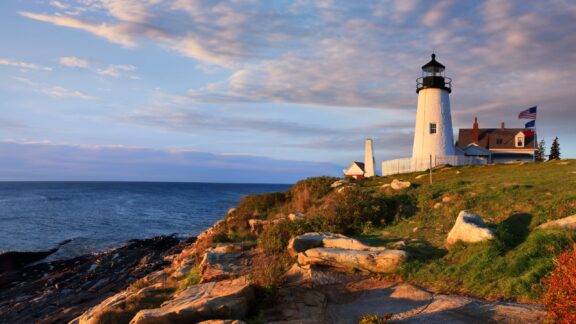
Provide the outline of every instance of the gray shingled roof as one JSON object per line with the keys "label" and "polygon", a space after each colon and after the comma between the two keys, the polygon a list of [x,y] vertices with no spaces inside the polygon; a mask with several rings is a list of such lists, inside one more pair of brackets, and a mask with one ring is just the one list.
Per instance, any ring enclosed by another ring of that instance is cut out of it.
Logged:
{"label": "gray shingled roof", "polygon": [[[489,139],[489,149],[518,149],[515,145],[514,141],[515,139],[515,135],[519,132],[525,132],[527,129],[519,128],[497,128],[485,129],[479,128],[479,139],[477,143],[480,147],[487,148],[488,144],[488,137]],[[457,144],[457,148],[463,149],[470,144],[473,143],[473,129],[460,129]],[[534,148],[534,142],[535,136],[525,137],[525,144],[524,148]],[[502,144],[498,144],[497,139],[502,139]]]}

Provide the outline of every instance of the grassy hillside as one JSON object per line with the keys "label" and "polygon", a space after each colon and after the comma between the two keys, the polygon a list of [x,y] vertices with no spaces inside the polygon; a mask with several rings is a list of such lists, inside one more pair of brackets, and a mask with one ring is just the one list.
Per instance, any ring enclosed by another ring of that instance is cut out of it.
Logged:
{"label": "grassy hillside", "polygon": [[[329,186],[337,179],[325,177],[308,179],[297,183],[289,192],[250,196],[243,200],[233,217],[229,217],[227,233],[219,239],[226,241],[257,240],[260,246],[270,253],[283,253],[288,238],[309,231],[324,230],[347,234],[374,245],[386,246],[403,239],[413,257],[393,276],[434,289],[492,298],[531,301],[537,300],[542,292],[540,280],[554,268],[553,258],[576,238],[576,233],[563,230],[540,230],[535,227],[546,221],[576,214],[576,160],[566,160],[535,164],[510,164],[479,166],[447,167],[434,170],[432,185],[425,172],[367,179],[334,190]],[[459,212],[467,208],[480,215],[496,231],[497,239],[486,243],[474,244],[458,244],[448,249],[444,245],[447,234],[452,227]],[[249,218],[272,219],[281,218],[292,212],[306,213],[306,220],[296,222],[282,221],[266,230],[258,238],[248,233],[244,223]],[[395,178],[410,181],[413,185],[408,189],[397,191],[381,187]]]}

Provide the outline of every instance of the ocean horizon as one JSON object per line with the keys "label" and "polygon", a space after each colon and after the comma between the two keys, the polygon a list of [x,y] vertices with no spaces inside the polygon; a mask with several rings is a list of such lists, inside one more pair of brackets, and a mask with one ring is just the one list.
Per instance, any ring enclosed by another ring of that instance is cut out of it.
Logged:
{"label": "ocean horizon", "polygon": [[240,200],[247,195],[287,190],[292,184],[216,183],[192,182],[108,181],[0,181],[0,252],[13,251],[39,251],[49,249],[66,240],[71,240],[49,259],[62,259],[100,251],[119,246],[132,239],[142,239],[162,235],[176,235],[182,237],[194,236],[213,225],[216,221],[223,218],[228,209],[235,207]]}

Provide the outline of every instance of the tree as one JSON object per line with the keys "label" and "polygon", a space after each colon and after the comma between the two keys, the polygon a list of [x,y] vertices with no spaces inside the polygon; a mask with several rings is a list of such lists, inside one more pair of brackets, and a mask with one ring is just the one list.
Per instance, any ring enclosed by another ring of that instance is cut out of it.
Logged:
{"label": "tree", "polygon": [[543,138],[539,143],[537,149],[535,153],[535,161],[538,162],[543,162],[545,159],[545,141]]}
{"label": "tree", "polygon": [[549,160],[559,160],[561,159],[560,146],[558,141],[558,137],[556,137],[552,143],[551,145],[549,157]]}

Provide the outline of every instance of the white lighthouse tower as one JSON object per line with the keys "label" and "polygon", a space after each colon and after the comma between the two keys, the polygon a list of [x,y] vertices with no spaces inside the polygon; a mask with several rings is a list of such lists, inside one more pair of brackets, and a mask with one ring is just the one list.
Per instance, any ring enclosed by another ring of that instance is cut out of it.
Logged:
{"label": "white lighthouse tower", "polygon": [[454,143],[449,95],[451,92],[451,79],[444,75],[445,66],[441,64],[435,59],[436,55],[432,54],[432,60],[422,67],[422,77],[417,79],[417,86],[418,100],[412,158],[414,161],[455,155],[455,148]]}

